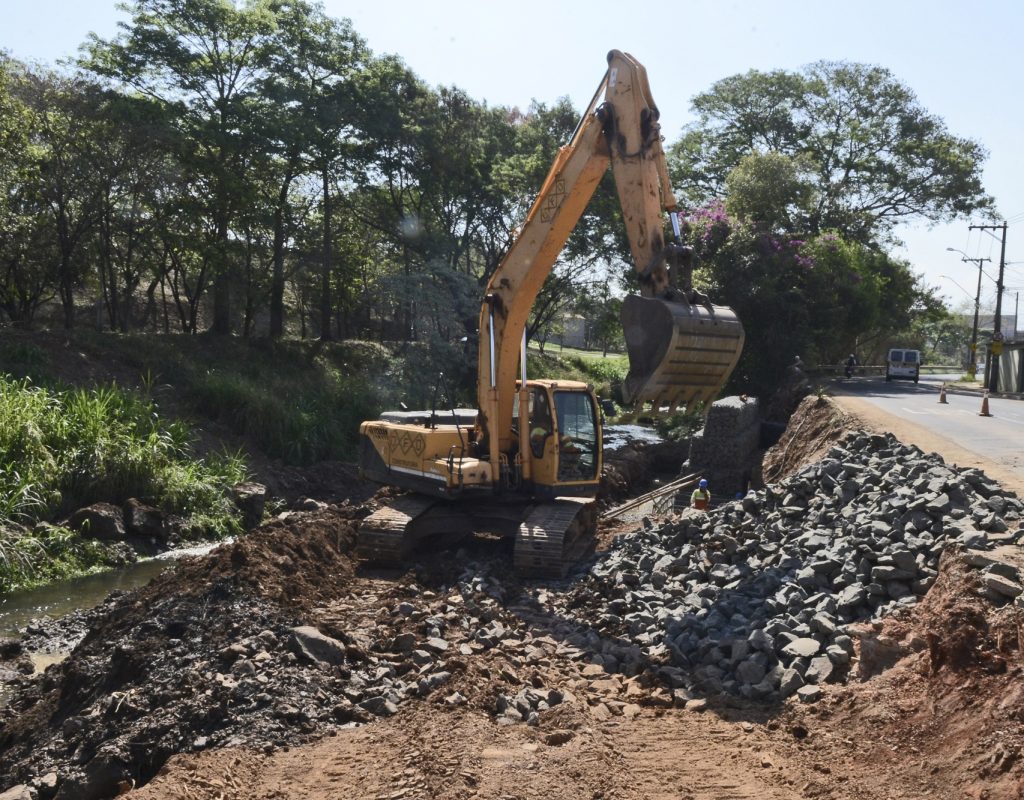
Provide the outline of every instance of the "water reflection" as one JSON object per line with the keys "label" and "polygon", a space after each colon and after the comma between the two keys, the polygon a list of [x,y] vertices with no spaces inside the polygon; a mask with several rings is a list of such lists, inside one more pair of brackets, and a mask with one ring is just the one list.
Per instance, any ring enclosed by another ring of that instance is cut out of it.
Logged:
{"label": "water reflection", "polygon": [[58,618],[74,611],[95,606],[101,603],[110,592],[117,590],[131,590],[146,584],[164,570],[170,567],[176,559],[189,555],[202,555],[220,544],[216,543],[170,551],[155,558],[145,560],[121,569],[81,577],[57,584],[12,593],[0,599],[0,636],[18,636],[20,632],[32,619],[45,616]]}
{"label": "water reflection", "polygon": [[634,443],[640,443],[651,444],[663,441],[662,437],[652,428],[634,424],[606,425],[603,430],[603,446],[606,453],[613,452]]}

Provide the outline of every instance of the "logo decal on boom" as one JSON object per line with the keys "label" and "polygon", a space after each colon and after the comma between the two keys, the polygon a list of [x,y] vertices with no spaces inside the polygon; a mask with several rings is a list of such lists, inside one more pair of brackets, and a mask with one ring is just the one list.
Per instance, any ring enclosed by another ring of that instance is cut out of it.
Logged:
{"label": "logo decal on boom", "polygon": [[564,178],[559,175],[554,180],[552,190],[545,201],[541,211],[541,222],[546,223],[550,222],[557,212],[566,194]]}

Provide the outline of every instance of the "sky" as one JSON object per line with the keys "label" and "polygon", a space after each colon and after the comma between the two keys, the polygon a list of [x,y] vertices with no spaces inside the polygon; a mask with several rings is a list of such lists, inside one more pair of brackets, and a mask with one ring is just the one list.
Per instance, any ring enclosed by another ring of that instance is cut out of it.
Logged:
{"label": "sky", "polygon": [[[989,153],[982,178],[1001,218],[1008,221],[1003,314],[1014,314],[1016,292],[1024,292],[1024,160],[1020,153],[1024,124],[1021,83],[1024,78],[1024,4],[1016,0],[883,0],[688,0],[656,4],[606,0],[518,0],[512,3],[475,0],[323,0],[331,16],[348,17],[376,54],[397,53],[427,84],[459,87],[491,105],[527,107],[533,99],[549,103],[567,95],[582,111],[604,74],[606,53],[613,48],[629,52],[646,67],[667,141],[676,141],[683,126],[693,120],[689,100],[720,79],[752,69],[796,69],[819,60],[842,60],[883,66],[914,91],[923,108],[945,120],[950,133],[979,141]],[[0,47],[20,59],[52,62],[73,56],[91,31],[106,39],[117,34],[117,23],[128,18],[109,0],[0,0]],[[978,275],[976,263],[964,263],[954,248],[973,258],[985,258],[981,310],[994,307],[1000,246],[994,234],[968,230],[968,224],[992,221],[963,219],[946,225],[904,224],[897,232],[906,245],[897,251],[953,306],[972,310]]]}

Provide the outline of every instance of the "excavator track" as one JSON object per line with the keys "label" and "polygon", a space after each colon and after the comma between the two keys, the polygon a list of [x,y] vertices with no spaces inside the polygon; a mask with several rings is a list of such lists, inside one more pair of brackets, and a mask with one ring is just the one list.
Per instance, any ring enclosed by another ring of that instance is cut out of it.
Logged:
{"label": "excavator track", "polygon": [[597,520],[596,505],[593,500],[582,498],[561,498],[527,507],[526,518],[522,518],[522,506],[503,508],[495,505],[461,507],[426,497],[408,495],[393,499],[362,521],[358,534],[356,555],[365,562],[394,567],[404,562],[418,544],[426,540],[439,547],[450,545],[477,530],[506,531],[505,536],[515,531],[513,564],[516,574],[525,577],[564,577],[570,565],[582,557],[593,544]]}
{"label": "excavator track", "polygon": [[363,560],[381,564],[396,564],[402,562],[413,547],[413,539],[407,535],[407,530],[415,519],[429,510],[438,501],[428,498],[410,495],[396,498],[367,517],[362,522],[358,533],[356,555]]}
{"label": "excavator track", "polygon": [[517,574],[524,577],[564,577],[570,565],[577,560],[593,545],[596,526],[596,505],[593,500],[581,498],[559,498],[554,501],[534,506],[520,526],[515,538],[514,551],[514,568]]}

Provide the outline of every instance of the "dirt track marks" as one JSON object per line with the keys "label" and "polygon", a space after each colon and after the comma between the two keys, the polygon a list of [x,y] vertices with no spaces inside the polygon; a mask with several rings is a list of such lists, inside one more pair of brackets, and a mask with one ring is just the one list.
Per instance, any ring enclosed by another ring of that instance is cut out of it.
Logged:
{"label": "dirt track marks", "polygon": [[628,773],[633,775],[636,796],[658,800],[792,800],[801,797],[797,792],[773,785],[782,780],[783,770],[779,758],[762,747],[761,735],[756,727],[747,733],[739,723],[726,722],[710,713],[699,715],[686,712],[673,712],[660,718],[645,715],[637,718],[615,736]]}

